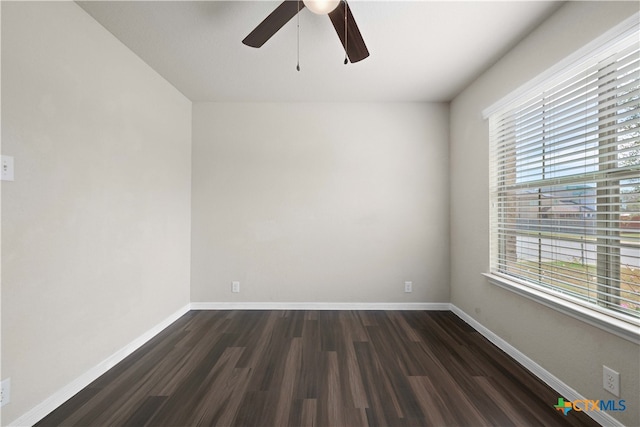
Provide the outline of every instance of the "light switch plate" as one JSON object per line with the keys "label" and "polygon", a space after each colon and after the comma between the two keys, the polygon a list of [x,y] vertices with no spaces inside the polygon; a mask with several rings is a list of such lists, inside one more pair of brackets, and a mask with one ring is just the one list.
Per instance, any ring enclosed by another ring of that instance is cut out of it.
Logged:
{"label": "light switch plate", "polygon": [[14,158],[10,156],[1,155],[1,160],[0,167],[1,165],[0,176],[2,181],[14,181]]}
{"label": "light switch plate", "polygon": [[7,378],[0,383],[0,407],[10,403],[10,393],[11,379]]}

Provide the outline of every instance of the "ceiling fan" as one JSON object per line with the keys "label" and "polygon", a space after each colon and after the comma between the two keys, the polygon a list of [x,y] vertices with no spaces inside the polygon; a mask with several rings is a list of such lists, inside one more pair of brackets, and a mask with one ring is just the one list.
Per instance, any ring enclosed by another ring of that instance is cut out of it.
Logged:
{"label": "ceiling fan", "polygon": [[368,57],[369,53],[346,0],[285,0],[252,31],[242,42],[248,46],[259,48],[268,40],[301,10],[306,7],[316,14],[328,14],[350,62],[355,63]]}

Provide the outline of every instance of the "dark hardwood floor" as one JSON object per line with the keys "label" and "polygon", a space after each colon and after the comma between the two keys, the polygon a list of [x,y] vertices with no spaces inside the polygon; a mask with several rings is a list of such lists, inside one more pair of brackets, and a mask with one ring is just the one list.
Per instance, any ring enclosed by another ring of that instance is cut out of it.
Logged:
{"label": "dark hardwood floor", "polygon": [[37,426],[264,426],[268,427],[301,426],[592,426],[598,425],[583,413],[572,411],[566,416],[553,408],[560,396],[450,312],[392,311],[191,311],[42,420]]}

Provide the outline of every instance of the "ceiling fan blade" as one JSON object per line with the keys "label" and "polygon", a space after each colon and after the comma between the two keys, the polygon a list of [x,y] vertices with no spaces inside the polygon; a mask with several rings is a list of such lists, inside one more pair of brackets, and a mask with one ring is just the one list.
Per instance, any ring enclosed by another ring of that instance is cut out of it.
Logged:
{"label": "ceiling fan blade", "polygon": [[[332,23],[344,47],[350,62],[354,63],[362,60],[368,57],[369,53],[362,36],[352,14],[350,7],[345,1],[341,1],[336,9],[329,14]],[[345,44],[345,11],[347,15],[346,42]]]}
{"label": "ceiling fan blade", "polygon": [[250,33],[242,42],[246,45],[257,48],[261,47],[269,39],[292,18],[301,10],[305,7],[302,0],[285,0]]}

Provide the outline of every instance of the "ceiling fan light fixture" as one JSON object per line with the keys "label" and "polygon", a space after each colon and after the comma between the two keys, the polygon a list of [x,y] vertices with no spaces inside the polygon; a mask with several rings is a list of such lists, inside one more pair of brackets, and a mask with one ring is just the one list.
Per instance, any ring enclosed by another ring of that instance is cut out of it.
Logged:
{"label": "ceiling fan light fixture", "polygon": [[341,0],[303,0],[304,5],[315,14],[324,15],[328,14],[334,10],[339,4]]}

